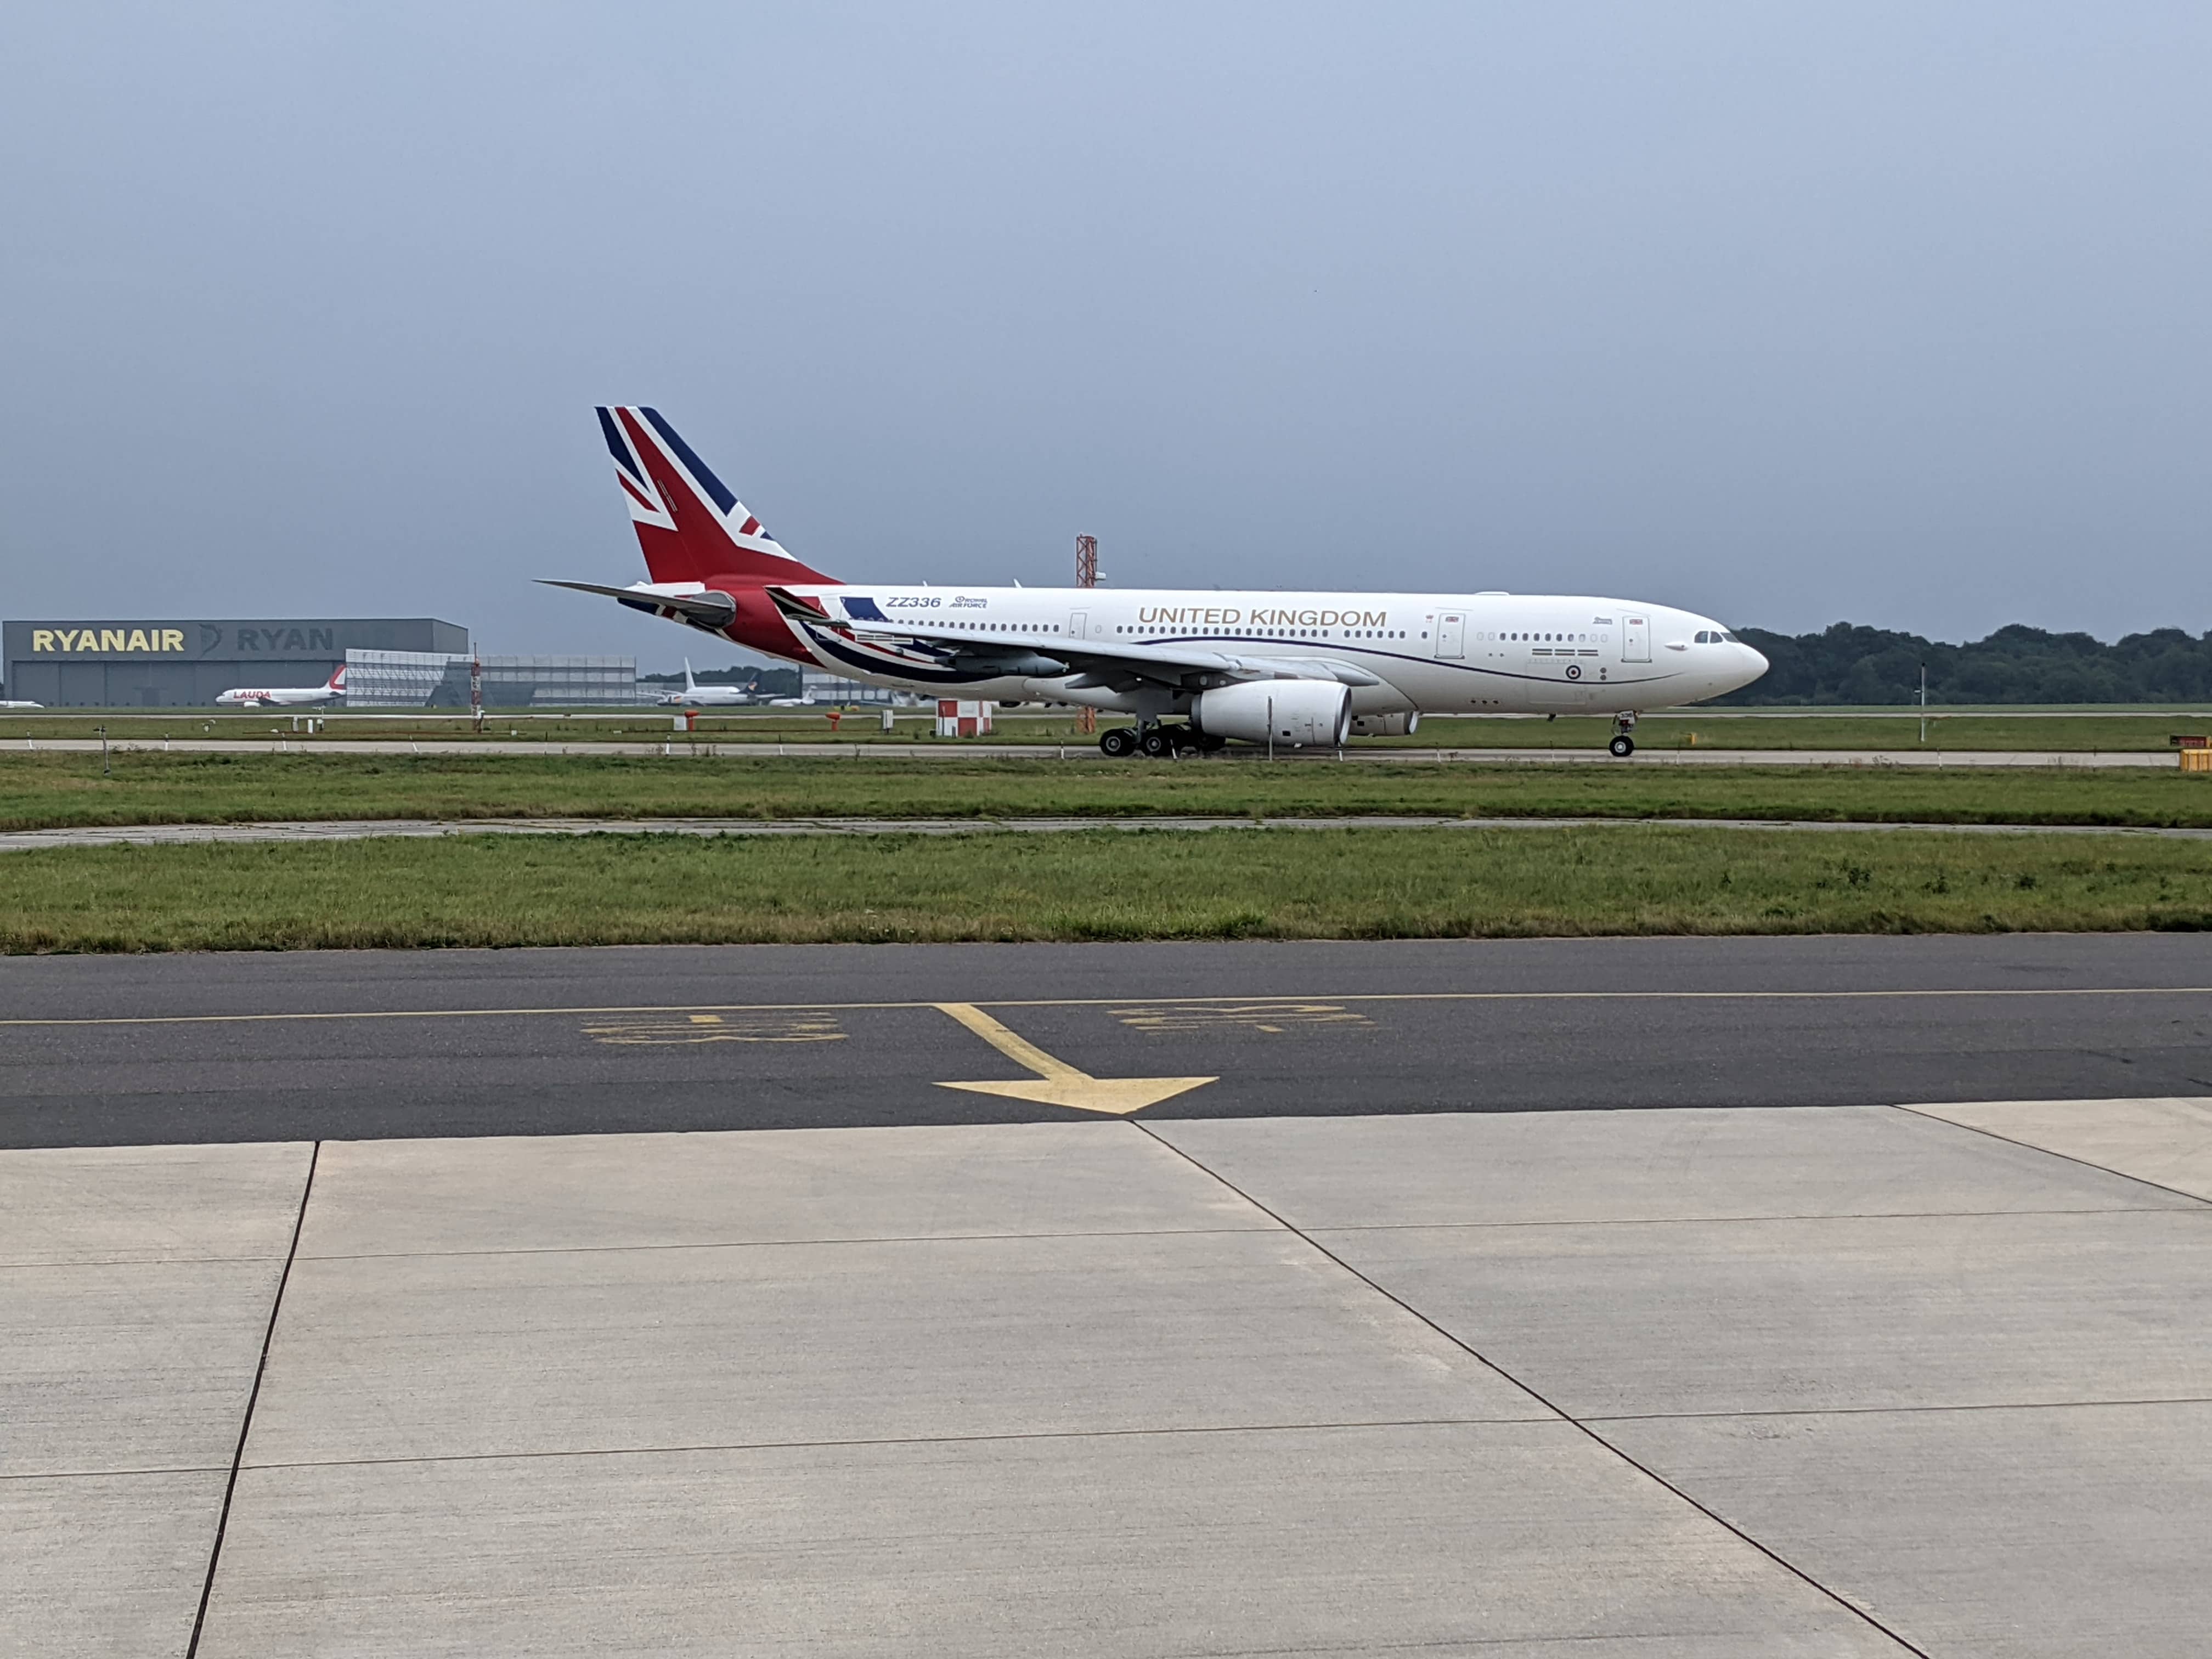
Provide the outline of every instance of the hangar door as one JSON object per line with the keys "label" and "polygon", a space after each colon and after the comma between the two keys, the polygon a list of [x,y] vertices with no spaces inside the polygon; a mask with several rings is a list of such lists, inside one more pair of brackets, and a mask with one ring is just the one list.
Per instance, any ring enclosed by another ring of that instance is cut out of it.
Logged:
{"label": "hangar door", "polygon": [[1650,661],[1650,621],[1648,617],[1630,615],[1623,617],[1623,661],[1633,663],[1647,663]]}

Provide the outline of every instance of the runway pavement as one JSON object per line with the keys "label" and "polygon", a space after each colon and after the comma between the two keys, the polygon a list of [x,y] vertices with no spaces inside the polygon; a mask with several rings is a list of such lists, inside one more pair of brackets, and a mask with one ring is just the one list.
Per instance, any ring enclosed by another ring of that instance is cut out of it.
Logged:
{"label": "runway pavement", "polygon": [[941,837],[1006,833],[1048,835],[1097,831],[1322,830],[1353,829],[1516,830],[1607,827],[1641,823],[1677,828],[1777,831],[1928,831],[1985,835],[2134,836],[2187,840],[2212,840],[2212,829],[2200,827],[1832,822],[1740,818],[1468,817],[1407,815],[1358,815],[1338,817],[1040,817],[992,818],[518,818],[321,820],[82,826],[0,832],[0,853],[53,848],[343,841],[378,838],[432,839],[469,835],[661,835],[709,838],[918,835]]}
{"label": "runway pavement", "polygon": [[[1408,763],[1668,765],[1968,769],[2179,768],[2177,754],[2160,750],[2078,750],[1730,749],[1720,747],[1643,747],[1624,762],[1601,747],[1546,748],[1353,747],[1340,751],[1317,750],[1263,757],[1258,750],[1236,750],[1220,760],[1330,763],[1339,760]],[[682,736],[647,742],[356,739],[280,735],[262,739],[115,739],[112,750],[185,753],[390,755],[658,756],[702,759],[781,757],[968,759],[1096,760],[1099,753],[1092,744],[771,741],[715,742]],[[104,745],[96,738],[9,739],[7,750],[100,752]]]}
{"label": "runway pavement", "polygon": [[1316,1654],[1769,1659],[1771,1656],[2197,1656],[2212,1606],[2212,1112],[2203,1100],[1097,1121],[690,1135],[580,1136],[0,1152],[0,1624],[15,1659],[189,1654],[198,1659],[404,1654],[943,1656]]}
{"label": "runway pavement", "polygon": [[1133,1109],[1173,1118],[1621,1108],[1796,1106],[2212,1094],[2212,938],[2172,934],[1094,945],[759,946],[0,958],[0,1146],[33,1146],[1060,1121]]}
{"label": "runway pavement", "polygon": [[438,1651],[591,1656],[1430,1654],[1747,1659],[1778,1655],[2195,1656],[2212,1610],[2212,938],[2142,935],[1061,946],[763,947],[0,959],[0,1628],[13,1655],[267,1659]]}

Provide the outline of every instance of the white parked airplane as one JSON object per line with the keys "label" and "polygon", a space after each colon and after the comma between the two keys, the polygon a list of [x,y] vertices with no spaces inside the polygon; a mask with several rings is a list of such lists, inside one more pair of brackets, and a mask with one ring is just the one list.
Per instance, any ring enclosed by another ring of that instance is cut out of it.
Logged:
{"label": "white parked airplane", "polygon": [[688,657],[684,661],[685,686],[684,691],[664,694],[655,700],[659,704],[671,706],[687,706],[697,708],[750,705],[757,700],[750,688],[726,684],[698,685]]}
{"label": "white parked airplane", "polygon": [[1767,661],[1716,621],[1674,608],[1603,597],[1502,593],[1310,592],[920,586],[840,583],[787,554],[656,410],[626,405],[597,411],[652,579],[627,586],[556,580],[764,653],[884,687],[933,696],[1082,704],[1133,715],[1137,723],[1101,733],[1104,753],[1163,756],[1237,740],[1297,746],[1340,744],[1346,736],[1412,732],[1423,714],[1603,714],[1614,717],[1613,754],[1630,755],[1638,712],[1717,697],[1764,674]]}
{"label": "white parked airplane", "polygon": [[310,706],[329,702],[344,695],[345,665],[341,664],[324,686],[313,688],[278,688],[273,689],[235,688],[222,692],[216,700],[217,707],[260,708]]}

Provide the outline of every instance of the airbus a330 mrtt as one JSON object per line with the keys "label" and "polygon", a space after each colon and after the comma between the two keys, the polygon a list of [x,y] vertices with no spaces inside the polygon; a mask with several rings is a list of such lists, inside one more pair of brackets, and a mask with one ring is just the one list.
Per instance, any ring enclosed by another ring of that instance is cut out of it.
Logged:
{"label": "airbus a330 mrtt", "polygon": [[1765,673],[1765,659],[1711,618],[1642,601],[1578,595],[1153,590],[845,584],[808,566],[777,543],[665,419],[649,407],[622,406],[597,410],[651,580],[625,586],[563,580],[552,584],[604,596],[756,651],[884,687],[930,696],[1085,705],[1134,717],[1100,735],[1105,754],[1165,756],[1237,740],[1289,746],[1340,745],[1347,736],[1409,733],[1425,714],[1603,714],[1614,717],[1613,754],[1630,755],[1638,712],[1723,696]]}

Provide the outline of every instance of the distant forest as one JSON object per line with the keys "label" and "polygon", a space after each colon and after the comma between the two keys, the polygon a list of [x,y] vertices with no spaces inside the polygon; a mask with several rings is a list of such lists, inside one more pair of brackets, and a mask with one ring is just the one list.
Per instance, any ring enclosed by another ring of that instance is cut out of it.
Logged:
{"label": "distant forest", "polygon": [[2059,634],[2023,625],[2009,625],[1978,641],[1959,644],[1932,641],[1909,634],[1838,623],[1819,633],[1788,635],[1746,626],[1735,631],[1767,657],[1772,667],[1759,682],[1717,702],[1741,705],[1900,704],[1918,702],[1921,665],[1925,664],[1929,704],[2009,703],[2191,702],[2212,701],[2212,631],[2197,638],[2179,629],[2161,629],[2106,644],[2085,633]]}

